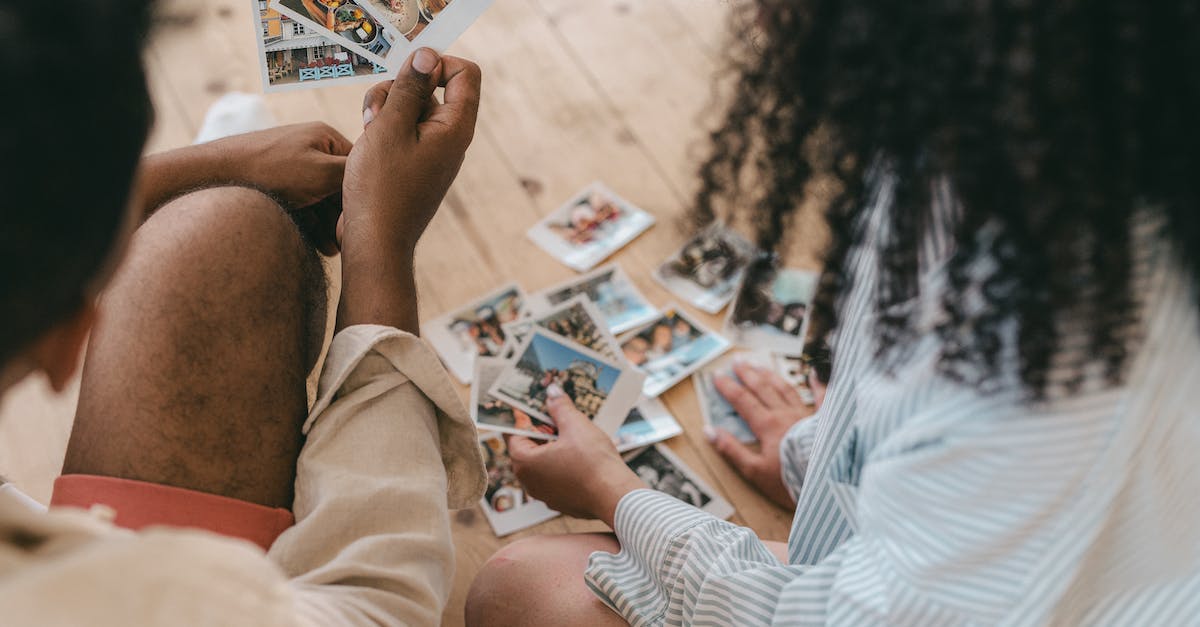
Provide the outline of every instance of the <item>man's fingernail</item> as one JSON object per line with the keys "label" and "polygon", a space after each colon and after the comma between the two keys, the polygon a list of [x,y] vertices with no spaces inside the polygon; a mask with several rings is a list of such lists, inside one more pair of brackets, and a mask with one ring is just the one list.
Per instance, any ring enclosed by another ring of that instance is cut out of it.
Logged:
{"label": "man's fingernail", "polygon": [[375,114],[371,108],[363,109],[363,127],[367,126],[373,119],[375,116]]}
{"label": "man's fingernail", "polygon": [[422,74],[429,75],[436,68],[439,58],[435,52],[427,48],[423,48],[418,50],[415,54],[412,64],[413,69]]}
{"label": "man's fingernail", "polygon": [[714,443],[717,439],[718,435],[718,431],[714,427],[710,425],[703,426],[703,433],[706,439],[710,443]]}

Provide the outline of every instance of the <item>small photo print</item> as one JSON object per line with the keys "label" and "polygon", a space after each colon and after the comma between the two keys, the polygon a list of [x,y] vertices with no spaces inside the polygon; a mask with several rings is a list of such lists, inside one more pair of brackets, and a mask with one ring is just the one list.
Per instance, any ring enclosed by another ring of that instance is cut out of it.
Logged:
{"label": "small photo print", "polygon": [[579,295],[587,296],[604,317],[612,334],[619,334],[658,317],[658,312],[641,293],[617,264],[610,264],[585,275],[539,293],[536,300],[548,307],[559,305]]}
{"label": "small photo print", "polygon": [[313,34],[323,35],[383,65],[387,65],[392,58],[395,35],[364,10],[362,6],[348,0],[271,0],[270,7],[284,15]]}
{"label": "small photo print", "polygon": [[510,342],[520,344],[528,337],[534,327],[540,327],[610,358],[620,358],[620,348],[615,339],[609,331],[603,316],[585,295],[579,295],[546,311],[536,314],[531,317],[505,325],[503,331]]}
{"label": "small photo print", "polygon": [[775,369],[785,381],[795,387],[803,402],[810,407],[815,406],[815,397],[810,383],[811,377],[816,376],[811,360],[807,355],[797,356],[778,354],[773,354],[772,358]]}
{"label": "small photo print", "polygon": [[625,458],[626,464],[651,488],[678,499],[718,518],[727,519],[734,511],[733,507],[701,479],[663,444],[656,444],[628,454]]}
{"label": "small photo print", "polygon": [[487,475],[487,486],[481,502],[481,507],[496,535],[501,537],[551,519],[560,514],[543,503],[528,496],[516,477],[505,441],[501,436],[494,434],[481,434],[479,444]]}
{"label": "small photo print", "polygon": [[258,44],[263,87],[268,92],[310,87],[315,87],[382,80],[386,69],[383,65],[318,34],[304,25],[258,1],[253,8],[256,24],[260,34]]}
{"label": "small photo print", "polygon": [[709,313],[717,313],[732,299],[748,265],[757,257],[756,247],[740,235],[718,222],[706,227],[655,270],[654,277],[669,290],[698,308]]}
{"label": "small photo print", "polygon": [[636,403],[644,377],[632,370],[623,370],[619,364],[581,346],[537,328],[517,351],[515,361],[501,373],[489,391],[491,396],[503,401],[539,420],[553,424],[553,420],[546,412],[546,402],[551,390],[560,391],[570,398],[581,412],[607,433],[613,434]]}
{"label": "small photo print", "polygon": [[586,272],[651,227],[656,222],[652,215],[626,201],[600,182],[592,184],[530,229],[527,234],[532,241],[568,266],[580,272]]}
{"label": "small photo print", "polygon": [[526,305],[526,297],[522,289],[516,284],[510,284],[454,312],[432,320],[422,325],[422,333],[436,349],[450,371],[464,383],[470,383],[473,372],[474,359],[479,356],[493,356],[501,354],[505,344],[503,325],[519,319]]}
{"label": "small photo print", "polygon": [[756,436],[740,415],[718,390],[713,379],[719,376],[726,376],[740,382],[733,368],[735,361],[740,361],[764,368],[773,368],[777,366],[768,352],[753,351],[736,353],[725,357],[693,375],[693,382],[705,424],[727,431],[742,443],[750,444],[757,441]]}
{"label": "small photo print", "polygon": [[398,34],[402,40],[397,46],[397,68],[417,47],[429,47],[443,53],[491,4],[494,0],[358,0],[374,17]]}
{"label": "small photo print", "polygon": [[490,396],[487,392],[509,364],[505,359],[491,357],[476,358],[474,380],[471,390],[471,398],[470,409],[472,417],[479,429],[526,436],[534,439],[549,440],[557,438],[557,430],[554,424],[535,418],[503,401]]}
{"label": "small photo print", "polygon": [[627,361],[647,375],[643,391],[646,397],[657,397],[687,376],[729,349],[730,342],[686,317],[678,308],[669,307],[658,319],[631,333],[621,339],[622,350]]}
{"label": "small photo print", "polygon": [[613,438],[618,450],[624,452],[666,440],[682,434],[682,428],[662,402],[657,399],[642,399],[629,413],[626,419]]}
{"label": "small photo print", "polygon": [[791,269],[773,269],[766,265],[753,264],[749,269],[725,321],[723,331],[734,343],[750,348],[798,356],[803,352],[811,305],[818,285],[819,275],[814,272]]}

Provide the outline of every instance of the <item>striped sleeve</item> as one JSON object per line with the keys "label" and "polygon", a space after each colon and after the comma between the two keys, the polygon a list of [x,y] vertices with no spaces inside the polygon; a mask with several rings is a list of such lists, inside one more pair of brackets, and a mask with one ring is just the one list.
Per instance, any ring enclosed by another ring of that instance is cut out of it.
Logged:
{"label": "striped sleeve", "polygon": [[808,471],[809,464],[817,429],[817,417],[813,416],[792,426],[780,443],[781,468],[783,481],[793,500],[798,500],[800,491]]}

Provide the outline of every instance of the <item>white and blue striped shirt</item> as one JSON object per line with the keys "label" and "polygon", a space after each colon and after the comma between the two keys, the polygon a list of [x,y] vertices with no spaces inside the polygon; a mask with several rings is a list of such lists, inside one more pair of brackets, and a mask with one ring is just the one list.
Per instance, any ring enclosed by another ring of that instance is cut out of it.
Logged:
{"label": "white and blue striped shirt", "polygon": [[[614,521],[622,552],[593,554],[585,578],[594,593],[632,624],[788,625],[1200,625],[1200,324],[1194,291],[1167,250],[1151,251],[1139,286],[1146,298],[1144,343],[1131,362],[1125,384],[1038,404],[1027,403],[1015,374],[999,393],[984,395],[937,375],[935,340],[926,338],[907,365],[889,376],[875,363],[872,325],[876,250],[868,244],[852,254],[853,289],[841,306],[843,325],[834,344],[835,367],[824,405],[814,418],[797,424],[782,445],[785,480],[799,501],[789,540],[789,564],[779,563],[752,531],[715,518],[660,493],[640,489],[621,499]],[[935,293],[945,245],[935,234],[922,252],[923,294]],[[868,242],[878,241],[886,211],[876,210]],[[883,189],[877,206],[886,207],[889,193]]]}

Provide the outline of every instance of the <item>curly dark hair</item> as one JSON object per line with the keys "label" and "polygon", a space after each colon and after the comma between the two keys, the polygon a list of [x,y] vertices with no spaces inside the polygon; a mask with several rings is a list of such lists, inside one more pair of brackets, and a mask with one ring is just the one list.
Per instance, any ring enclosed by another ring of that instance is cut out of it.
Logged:
{"label": "curly dark hair", "polygon": [[[712,154],[703,167],[694,217],[701,222],[750,215],[763,250],[780,249],[802,205],[818,197],[832,233],[812,327],[825,332],[837,327],[836,305],[848,289],[847,254],[863,235],[855,226],[871,205],[873,164],[884,164],[895,183],[886,238],[880,249],[877,338],[880,356],[900,360],[916,335],[909,303],[918,292],[918,243],[929,234],[935,186],[947,181],[958,205],[942,306],[940,371],[953,379],[983,386],[998,379],[1005,321],[1016,320],[1020,376],[1026,390],[1039,397],[1062,383],[1068,392],[1077,389],[1087,368],[1102,366],[1107,383],[1121,382],[1126,361],[1140,334],[1138,277],[1130,271],[1139,256],[1131,232],[1150,207],[1166,222],[1159,243],[1173,242],[1192,281],[1200,279],[1200,153],[1200,2],[962,0],[759,0],[732,45],[738,92],[720,128],[711,135]],[[1086,339],[1087,350],[1067,364],[1065,329]],[[984,306],[968,310],[967,295],[978,286]],[[981,279],[976,272],[981,257],[995,262]],[[1064,364],[1073,373],[1063,380],[1057,375]]]}

